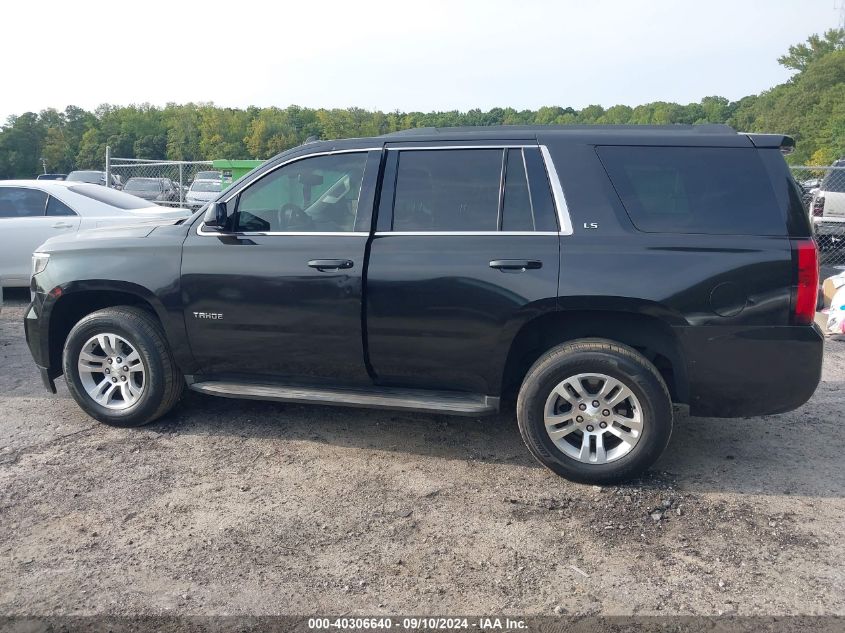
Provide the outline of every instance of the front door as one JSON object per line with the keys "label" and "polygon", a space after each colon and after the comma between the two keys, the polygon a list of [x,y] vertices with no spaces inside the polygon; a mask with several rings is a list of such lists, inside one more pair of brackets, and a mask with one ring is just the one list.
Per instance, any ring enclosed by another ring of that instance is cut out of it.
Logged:
{"label": "front door", "polygon": [[274,380],[357,384],[369,382],[364,358],[362,328],[362,285],[365,249],[369,234],[380,151],[326,153],[292,160],[266,173],[226,202],[231,215],[227,233],[204,230],[201,224],[190,232],[183,249],[182,288],[186,325],[192,352],[203,373],[214,376],[240,374],[254,380],[262,376]]}

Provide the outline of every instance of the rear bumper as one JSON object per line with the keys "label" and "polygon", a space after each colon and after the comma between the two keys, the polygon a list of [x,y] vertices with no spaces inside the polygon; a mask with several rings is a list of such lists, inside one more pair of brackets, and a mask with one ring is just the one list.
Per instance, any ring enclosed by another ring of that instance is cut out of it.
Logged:
{"label": "rear bumper", "polygon": [[807,326],[760,327],[680,327],[677,331],[687,362],[690,392],[690,413],[697,416],[730,417],[758,416],[786,412],[801,406],[812,396],[821,378],[824,338],[817,325]]}
{"label": "rear bumper", "polygon": [[842,238],[845,238],[845,217],[840,220],[835,220],[813,219],[813,225],[814,231],[817,236],[830,236]]}

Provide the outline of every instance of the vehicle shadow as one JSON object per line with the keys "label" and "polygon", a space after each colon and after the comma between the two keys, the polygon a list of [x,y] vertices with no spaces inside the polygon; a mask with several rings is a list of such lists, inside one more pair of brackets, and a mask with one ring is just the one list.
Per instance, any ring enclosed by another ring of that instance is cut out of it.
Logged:
{"label": "vehicle shadow", "polygon": [[[824,380],[811,400],[795,412],[758,418],[732,419],[694,418],[679,413],[670,445],[653,469],[665,472],[680,489],[702,492],[833,497],[845,497],[845,479],[841,475],[845,442],[839,419],[845,385],[842,381]],[[234,436],[315,442],[339,446],[419,455],[451,460],[473,460],[524,468],[540,468],[522,443],[512,410],[486,418],[465,418],[439,415],[308,405],[299,405],[226,399],[188,392],[182,404],[170,415],[146,429],[153,433],[169,433]],[[44,390],[24,342],[21,320],[29,295],[26,289],[6,289],[6,300],[0,324],[0,396],[5,399],[49,398],[56,401],[56,410],[66,411],[82,425],[92,422],[72,402],[62,379],[57,380],[58,394],[50,397]],[[845,343],[830,343],[841,347],[825,364],[842,365],[839,355],[845,352]],[[138,433],[130,429],[120,433]]]}
{"label": "vehicle shadow", "polygon": [[[676,475],[678,485],[685,490],[705,492],[734,492],[743,494],[808,496],[835,498],[845,497],[845,479],[841,475],[844,444],[838,415],[842,402],[821,404],[818,392],[816,397],[798,410],[785,414],[753,418],[728,419],[676,417],[675,429],[668,448],[654,468]],[[843,390],[845,383],[822,384],[819,389]]]}
{"label": "vehicle shadow", "polygon": [[[190,393],[176,412],[151,428],[161,431],[205,435],[234,434],[244,438],[270,438],[324,443],[341,447],[406,453],[451,460],[471,460],[540,469],[523,444],[512,411],[484,418],[467,418],[439,415],[320,406],[231,400]],[[813,401],[792,413],[758,418],[730,419],[696,418],[678,413],[672,439],[665,453],[655,466],[680,489],[694,492],[831,497],[845,497],[845,479],[841,478],[842,454],[845,449],[834,410]],[[826,383],[819,389],[821,401],[845,385]],[[632,486],[649,485],[647,480],[626,484]]]}

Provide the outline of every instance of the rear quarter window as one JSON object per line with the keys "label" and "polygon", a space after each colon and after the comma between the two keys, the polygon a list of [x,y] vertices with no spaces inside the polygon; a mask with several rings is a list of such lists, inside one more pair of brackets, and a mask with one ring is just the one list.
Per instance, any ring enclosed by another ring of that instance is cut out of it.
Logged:
{"label": "rear quarter window", "polygon": [[652,147],[638,146],[598,146],[596,150],[614,187],[635,227],[643,232],[674,233],[768,235],[785,235],[787,231],[783,212],[773,192],[771,182],[756,149],[750,148]]}

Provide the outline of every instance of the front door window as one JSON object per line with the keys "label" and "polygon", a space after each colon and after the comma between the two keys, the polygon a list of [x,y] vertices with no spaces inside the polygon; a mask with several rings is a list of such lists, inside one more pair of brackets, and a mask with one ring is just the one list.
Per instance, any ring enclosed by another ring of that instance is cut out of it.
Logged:
{"label": "front door window", "polygon": [[291,163],[272,172],[247,188],[239,195],[235,218],[236,232],[355,232],[359,196],[367,157],[365,152],[355,152],[312,157]]}

